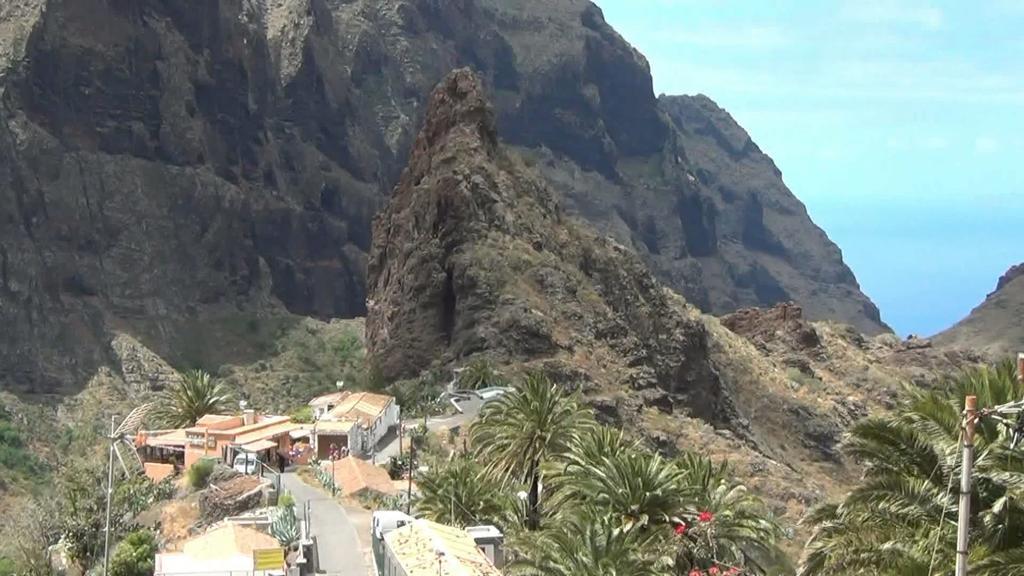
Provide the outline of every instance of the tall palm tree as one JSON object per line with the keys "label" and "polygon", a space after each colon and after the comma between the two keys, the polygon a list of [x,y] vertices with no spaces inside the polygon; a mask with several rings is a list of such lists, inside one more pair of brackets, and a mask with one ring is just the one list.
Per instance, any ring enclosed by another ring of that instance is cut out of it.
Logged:
{"label": "tall palm tree", "polygon": [[515,576],[658,576],[666,574],[669,569],[670,560],[661,556],[654,544],[652,535],[640,531],[622,532],[607,522],[605,517],[581,516],[567,519],[535,534],[522,548],[517,559],[509,565],[508,572]]}
{"label": "tall palm tree", "polygon": [[467,458],[457,458],[446,465],[434,468],[417,480],[422,494],[415,504],[419,516],[444,524],[459,527],[487,524],[495,524],[504,529],[510,528],[514,523],[516,505],[512,496],[504,486],[487,475],[475,461]]}
{"label": "tall palm tree", "polygon": [[223,383],[213,380],[207,372],[199,370],[191,370],[182,374],[181,383],[167,389],[161,394],[156,411],[156,416],[165,426],[175,428],[191,426],[204,416],[222,411],[227,408],[230,402],[230,397]]}
{"label": "tall palm tree", "polygon": [[471,438],[476,452],[486,471],[507,485],[528,487],[526,528],[533,530],[540,528],[544,467],[553,458],[571,450],[582,432],[590,428],[594,422],[580,407],[578,400],[540,374],[530,374],[517,389],[485,405],[471,431]]}
{"label": "tall palm tree", "polygon": [[[966,372],[941,391],[913,392],[907,405],[894,415],[866,419],[853,428],[844,449],[865,465],[864,480],[840,502],[824,505],[812,511],[804,521],[816,529],[806,548],[799,572],[802,576],[875,574],[880,575],[945,574],[954,562],[958,500],[956,481],[960,473],[961,409],[965,395],[976,395],[982,408],[1024,399],[1024,389],[1011,363]],[[975,470],[972,490],[971,573],[986,576],[1024,574],[1024,455],[1009,448],[1010,432],[993,419],[983,419],[978,425],[975,440]]]}

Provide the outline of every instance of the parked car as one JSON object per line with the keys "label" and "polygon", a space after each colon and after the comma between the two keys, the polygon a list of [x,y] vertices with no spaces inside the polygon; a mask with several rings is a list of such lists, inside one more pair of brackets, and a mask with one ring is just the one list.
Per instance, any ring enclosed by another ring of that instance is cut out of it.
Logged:
{"label": "parked car", "polygon": [[257,475],[260,471],[260,463],[256,454],[244,452],[236,454],[233,464],[233,469],[242,474],[249,475]]}

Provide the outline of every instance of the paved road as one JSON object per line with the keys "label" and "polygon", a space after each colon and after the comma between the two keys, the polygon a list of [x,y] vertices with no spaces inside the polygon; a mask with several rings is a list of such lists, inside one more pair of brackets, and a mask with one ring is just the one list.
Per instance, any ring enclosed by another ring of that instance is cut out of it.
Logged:
{"label": "paved road", "polygon": [[[484,402],[478,398],[459,402],[462,413],[442,418],[428,418],[427,426],[430,431],[444,430],[459,426],[465,426],[476,418]],[[374,459],[379,465],[385,463],[392,457],[398,456],[399,452],[398,435],[391,435],[386,440],[386,445],[379,447]],[[421,419],[405,421],[406,426],[413,426],[422,423]]]}
{"label": "paved road", "polygon": [[307,501],[311,502],[311,534],[317,538],[320,566],[320,570],[332,576],[367,576],[371,572],[355,526],[342,506],[330,499],[327,494],[305,483],[295,473],[289,472],[282,475],[282,486],[292,494],[296,502],[296,509],[300,514]]}

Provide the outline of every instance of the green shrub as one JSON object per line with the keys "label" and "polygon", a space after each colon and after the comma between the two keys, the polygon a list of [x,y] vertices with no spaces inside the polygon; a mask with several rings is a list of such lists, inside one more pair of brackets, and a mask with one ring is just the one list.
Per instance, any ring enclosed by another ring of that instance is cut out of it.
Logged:
{"label": "green shrub", "polygon": [[0,556],[0,576],[14,576],[16,573],[16,569],[14,561],[4,556]]}
{"label": "green shrub", "polygon": [[110,567],[110,576],[151,576],[154,571],[154,558],[158,548],[153,533],[147,530],[139,530],[128,534],[117,546],[111,558]]}
{"label": "green shrub", "polygon": [[190,487],[197,490],[205,488],[208,484],[209,479],[215,467],[215,461],[211,459],[202,459],[192,465],[187,472],[187,482]]}
{"label": "green shrub", "polygon": [[292,495],[290,491],[283,491],[279,496],[277,506],[283,508],[294,508],[295,504],[296,504],[294,496]]}
{"label": "green shrub", "polygon": [[312,423],[314,420],[312,408],[309,406],[303,406],[293,411],[290,415],[291,420],[296,423]]}

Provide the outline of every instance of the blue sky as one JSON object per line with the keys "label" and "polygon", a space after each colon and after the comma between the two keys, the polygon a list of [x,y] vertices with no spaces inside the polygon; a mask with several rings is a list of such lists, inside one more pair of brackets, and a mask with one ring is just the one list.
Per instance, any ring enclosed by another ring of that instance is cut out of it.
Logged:
{"label": "blue sky", "polygon": [[952,1],[947,2],[863,0],[753,2],[748,0],[597,0],[609,22],[650,60],[657,93],[708,95],[729,111],[776,162],[793,192],[805,202],[813,218],[839,244],[867,294],[880,306],[884,318],[898,333],[934,334],[962,318],[993,289],[998,278],[1010,265],[1024,259],[1024,0]]}

